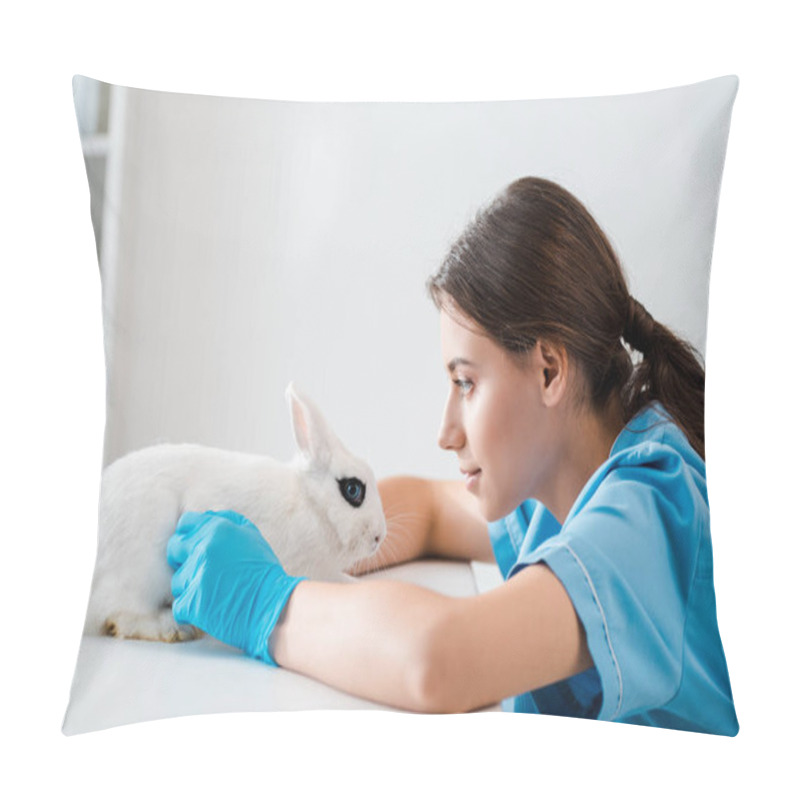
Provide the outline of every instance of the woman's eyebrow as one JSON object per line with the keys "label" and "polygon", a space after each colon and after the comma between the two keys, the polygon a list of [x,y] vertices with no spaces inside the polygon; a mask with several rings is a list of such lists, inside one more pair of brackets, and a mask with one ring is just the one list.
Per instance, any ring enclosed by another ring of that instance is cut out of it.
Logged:
{"label": "woman's eyebrow", "polygon": [[476,366],[473,362],[461,357],[454,357],[447,365],[447,369],[451,374],[457,366]]}

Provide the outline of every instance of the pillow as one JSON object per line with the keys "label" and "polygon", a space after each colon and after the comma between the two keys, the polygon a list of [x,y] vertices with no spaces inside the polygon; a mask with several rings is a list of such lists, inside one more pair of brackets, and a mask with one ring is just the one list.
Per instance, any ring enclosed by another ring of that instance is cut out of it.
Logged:
{"label": "pillow", "polygon": [[[443,478],[459,477],[453,457],[435,447],[442,395],[438,316],[423,288],[464,226],[501,189],[522,176],[540,176],[558,183],[585,204],[609,238],[625,269],[631,293],[654,315],[704,354],[710,265],[722,172],[737,79],[731,76],[644,94],[559,100],[441,103],[299,103],[176,94],[110,85],[76,75],[74,95],[88,179],[102,286],[107,388],[104,466],[135,449],[162,442],[190,442],[289,459],[294,449],[283,389],[293,379],[314,397],[352,450],[368,459],[379,477],[407,473]],[[220,711],[379,707],[287,671],[272,669],[211,638],[177,644],[83,636],[63,730],[71,734],[164,717]],[[465,565],[419,563],[396,568],[390,574],[457,596],[485,590],[497,581]]]}

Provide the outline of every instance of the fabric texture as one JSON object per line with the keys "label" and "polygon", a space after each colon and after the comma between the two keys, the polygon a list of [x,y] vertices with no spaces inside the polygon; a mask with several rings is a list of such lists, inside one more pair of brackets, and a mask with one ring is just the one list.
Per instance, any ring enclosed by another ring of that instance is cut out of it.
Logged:
{"label": "fabric texture", "polygon": [[554,572],[566,589],[585,630],[594,666],[577,676],[508,700],[505,709],[592,718],[734,736],[738,730],[726,662],[717,625],[705,464],[660,404],[652,404],[635,416],[617,437],[609,456],[585,486],[561,526],[542,504],[529,499],[510,515],[488,526],[498,564],[507,579],[531,564],[543,562]]}
{"label": "fabric texture", "polygon": [[[657,318],[705,353],[709,274],[727,138],[739,80],[734,75],[644,93],[540,100],[421,103],[310,103],[182,94],[114,85],[75,76],[74,96],[89,187],[101,282],[106,376],[104,467],[131,451],[160,442],[191,442],[285,459],[293,454],[281,399],[287,382],[296,379],[321,399],[357,451],[363,448],[378,478],[407,471],[444,479],[454,477],[454,464],[437,449],[431,413],[441,403],[438,320],[423,285],[474,211],[511,181],[530,174],[556,181],[580,199],[607,233],[625,269],[631,293]],[[666,438],[635,452],[658,466],[620,461],[562,533],[542,508],[527,503],[506,521],[494,547],[506,575],[537,554],[566,582],[588,631],[597,670],[518,700],[518,708],[711,729],[729,697],[721,648],[708,637],[715,606],[706,526],[689,525],[686,541],[648,531],[642,540],[612,512],[624,484],[642,469],[666,482],[673,467],[693,477],[675,501],[658,481],[633,494],[634,518],[653,512],[666,527],[687,503],[704,506],[702,469]],[[368,703],[282,670],[269,670],[209,639],[179,645],[83,636],[63,730],[76,733],[155,718],[223,711],[371,707]],[[668,567],[654,596],[631,569],[655,549]],[[685,705],[710,685],[719,693],[719,704],[705,702],[690,716]],[[449,593],[449,570],[466,565],[439,564],[430,588]],[[635,662],[632,625],[655,665]],[[602,518],[605,536],[593,540],[583,528]],[[606,552],[623,553],[618,571],[605,569]],[[684,626],[668,624],[675,609],[686,609]]]}

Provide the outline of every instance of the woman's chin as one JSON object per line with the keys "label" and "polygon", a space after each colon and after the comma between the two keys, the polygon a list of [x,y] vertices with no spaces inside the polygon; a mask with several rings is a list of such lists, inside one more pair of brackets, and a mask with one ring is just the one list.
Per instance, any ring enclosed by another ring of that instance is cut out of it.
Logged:
{"label": "woman's chin", "polygon": [[478,496],[477,498],[478,509],[481,515],[488,522],[492,522],[502,518],[507,515],[496,503]]}
{"label": "woman's chin", "polygon": [[481,514],[489,523],[497,521],[504,518],[515,511],[520,503],[507,499],[484,497],[477,495],[478,507]]}
{"label": "woman's chin", "polygon": [[502,498],[495,495],[482,470],[467,477],[466,486],[467,491],[474,496],[478,510],[487,522],[497,521],[512,513],[519,504],[507,497]]}

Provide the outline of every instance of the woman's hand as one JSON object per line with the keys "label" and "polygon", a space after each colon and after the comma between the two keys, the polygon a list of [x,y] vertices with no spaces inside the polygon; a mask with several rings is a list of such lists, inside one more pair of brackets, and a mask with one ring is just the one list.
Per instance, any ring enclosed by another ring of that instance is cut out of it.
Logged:
{"label": "woman's hand", "polygon": [[207,512],[202,513],[188,512],[182,515],[167,547],[167,558],[171,567],[176,570],[172,580],[173,615],[178,623],[192,624],[216,638],[272,665],[278,666],[269,653],[269,638],[293,590],[302,579],[286,575],[270,546],[253,523],[233,511]]}

